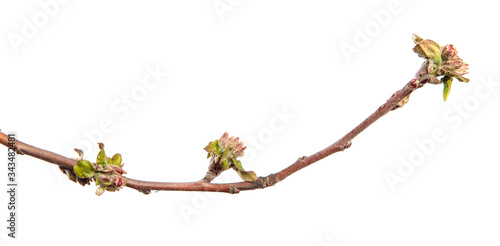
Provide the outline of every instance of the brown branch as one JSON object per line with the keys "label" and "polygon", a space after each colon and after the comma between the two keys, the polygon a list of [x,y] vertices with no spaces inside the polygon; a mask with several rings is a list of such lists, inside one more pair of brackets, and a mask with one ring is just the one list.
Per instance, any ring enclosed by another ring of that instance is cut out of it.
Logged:
{"label": "brown branch", "polygon": [[[237,193],[240,191],[264,188],[274,185],[294,173],[332,154],[350,147],[352,139],[380,118],[390,111],[403,106],[410,94],[416,89],[421,87],[428,82],[427,73],[427,66],[425,63],[417,73],[416,77],[411,80],[400,90],[393,94],[391,98],[360,124],[336,142],[324,149],[308,157],[304,156],[299,158],[296,162],[279,172],[265,177],[259,177],[256,181],[250,182],[225,183],[219,184],[210,182],[212,178],[205,178],[202,180],[194,182],[157,182],[136,180],[131,178],[127,178],[126,186],[147,194],[154,190],[191,191],[203,191],[216,192]],[[25,154],[60,166],[61,168],[73,170],[76,160],[65,157],[58,154],[35,147],[16,140],[14,148],[18,154]],[[9,147],[8,136],[0,131],[0,143]]]}

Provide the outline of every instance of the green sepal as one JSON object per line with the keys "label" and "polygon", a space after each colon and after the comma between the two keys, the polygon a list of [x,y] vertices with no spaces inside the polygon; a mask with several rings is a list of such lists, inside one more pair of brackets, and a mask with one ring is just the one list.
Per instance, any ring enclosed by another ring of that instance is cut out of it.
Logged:
{"label": "green sepal", "polygon": [[444,101],[446,101],[450,92],[453,79],[453,77],[445,76],[441,79],[441,80],[444,86],[443,93],[443,97]]}
{"label": "green sepal", "polygon": [[92,163],[86,160],[79,160],[75,165],[73,168],[73,170],[78,177],[83,178],[90,178],[94,176],[95,172],[95,170],[93,166],[92,167]]}

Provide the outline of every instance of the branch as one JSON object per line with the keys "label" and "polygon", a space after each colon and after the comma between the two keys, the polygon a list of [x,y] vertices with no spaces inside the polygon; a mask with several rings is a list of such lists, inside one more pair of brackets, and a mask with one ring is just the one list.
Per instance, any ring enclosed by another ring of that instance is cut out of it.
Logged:
{"label": "branch", "polygon": [[[332,154],[350,147],[352,139],[369,126],[390,111],[399,107],[398,103],[409,96],[414,90],[422,86],[422,82],[413,79],[390,98],[387,102],[382,105],[371,115],[360,124],[335,143],[320,151],[308,157],[302,156],[293,164],[279,172],[265,177],[260,177],[255,181],[250,182],[224,183],[220,184],[207,182],[202,180],[194,182],[157,182],[136,180],[131,178],[127,178],[126,186],[147,194],[154,190],[191,191],[206,191],[215,192],[238,193],[239,191],[250,190],[269,187],[283,180],[292,174]],[[16,140],[14,147],[17,154],[24,154],[58,165],[62,168],[72,170],[77,161],[46,150],[41,149]],[[9,147],[8,136],[0,131],[0,143]]]}
{"label": "branch", "polygon": [[[324,158],[337,152],[342,151],[350,147],[353,139],[364,130],[390,111],[404,106],[412,92],[428,83],[437,84],[443,83],[445,87],[443,94],[445,101],[448,95],[452,79],[456,77],[459,81],[468,82],[462,75],[466,73],[468,64],[464,63],[457,55],[456,49],[451,45],[441,47],[431,40],[424,40],[414,34],[413,41],[417,44],[413,50],[426,60],[411,80],[400,90],[395,93],[371,115],[340,139],[331,145],[313,155],[300,157],[297,161],[281,171],[264,177],[259,177],[252,181],[229,183],[209,183],[225,169],[221,170],[219,164],[214,162],[213,157],[207,175],[202,180],[193,182],[157,182],[136,180],[131,178],[126,178],[125,186],[147,194],[154,190],[189,191],[224,192],[232,194],[247,190],[261,189],[272,186],[298,171]],[[6,134],[0,132],[0,143],[15,150],[19,154],[25,154],[57,165],[73,180],[83,185],[89,184],[91,180],[97,181],[93,175],[85,176],[90,178],[75,177],[74,168],[78,161],[24,143],[18,140],[14,141],[14,146],[11,146],[12,142]],[[444,76],[440,82],[436,76]],[[239,151],[243,152],[244,148],[241,144]],[[120,180],[115,190],[122,185]],[[122,163],[120,155],[118,164]],[[119,169],[122,175],[124,170]],[[100,194],[105,191],[101,188]],[[100,145],[102,152],[104,147]],[[106,177],[108,183],[110,177]],[[84,164],[81,168],[86,169]],[[241,169],[239,171],[247,172]]]}

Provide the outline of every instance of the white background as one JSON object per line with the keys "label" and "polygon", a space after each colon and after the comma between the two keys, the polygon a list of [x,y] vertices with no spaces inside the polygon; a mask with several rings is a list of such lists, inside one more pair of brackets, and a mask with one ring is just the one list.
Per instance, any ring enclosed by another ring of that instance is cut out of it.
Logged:
{"label": "white background", "polygon": [[[73,1],[1,1],[0,6],[0,31],[1,131],[16,132],[19,140],[73,158],[75,147],[84,148],[86,158],[93,160],[97,153],[97,141],[105,142],[107,154],[121,153],[129,176],[136,179],[160,181],[194,181],[203,178],[208,163],[203,147],[226,131],[243,139],[248,146],[247,156],[242,159],[245,168],[263,176],[280,171],[301,156],[312,154],[337,140],[365,118],[412,78],[422,61],[413,51],[412,32],[441,44],[454,43],[464,61],[470,63],[470,84],[454,82],[448,101],[443,103],[441,85],[427,85],[414,93],[404,108],[390,113],[357,137],[351,148],[304,169],[273,187],[234,195],[184,192],[157,192],[146,196],[132,189],[95,196],[95,185],[82,187],[67,180],[54,165],[26,156],[18,156],[18,226],[16,240],[6,237],[7,201],[6,192],[2,192],[1,243],[8,245],[30,245],[44,243],[55,245],[123,244],[174,245],[432,245],[499,245],[500,215],[499,107],[498,36],[498,9],[492,1],[450,2],[396,0],[392,1],[177,1],[171,4],[160,1]],[[5,147],[0,157],[2,183],[6,188],[7,155]],[[219,181],[238,181],[237,175],[229,170]],[[150,69],[162,72],[158,80],[150,79]],[[387,176],[399,177],[393,185],[388,184]],[[350,47],[354,53],[346,54],[342,47]],[[125,104],[125,97],[131,97],[132,104]]]}

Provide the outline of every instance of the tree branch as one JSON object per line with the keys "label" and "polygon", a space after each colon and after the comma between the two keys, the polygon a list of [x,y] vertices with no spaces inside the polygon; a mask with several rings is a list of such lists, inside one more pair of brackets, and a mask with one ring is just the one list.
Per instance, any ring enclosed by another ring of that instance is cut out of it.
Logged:
{"label": "tree branch", "polygon": [[[425,63],[417,74],[417,78],[424,79],[420,81],[414,78],[409,82],[400,90],[393,94],[391,98],[360,124],[336,142],[322,150],[308,157],[304,156],[299,158],[296,162],[279,172],[265,177],[260,177],[255,181],[250,182],[224,183],[210,183],[211,180],[204,179],[196,182],[157,182],[136,180],[131,178],[127,178],[126,186],[130,188],[135,189],[143,193],[148,194],[153,190],[192,191],[225,192],[234,194],[246,190],[251,190],[264,188],[272,186],[288,177],[292,174],[332,154],[350,147],[352,139],[380,118],[390,111],[403,106],[409,96],[414,90],[423,86],[427,81],[424,76],[427,72]],[[19,154],[24,154],[58,165],[63,169],[73,170],[77,160],[71,159],[52,152],[35,147],[16,140],[14,147],[15,151]],[[0,131],[0,143],[9,147],[8,136]]]}
{"label": "tree branch", "polygon": [[[402,107],[408,100],[410,94],[427,83],[444,85],[443,100],[447,99],[453,77],[462,82],[469,82],[467,78],[463,77],[467,72],[469,65],[458,56],[458,52],[453,45],[440,46],[432,40],[423,39],[413,33],[412,39],[416,45],[412,50],[425,60],[413,79],[412,79],[400,90],[395,93],[371,115],[340,139],[331,145],[313,155],[300,157],[296,162],[279,172],[263,177],[256,178],[255,173],[243,171],[240,162],[234,159],[243,156],[244,145],[236,138],[228,138],[227,133],[218,141],[210,142],[205,149],[212,158],[209,165],[208,171],[202,180],[194,182],[159,182],[143,181],[126,178],[125,186],[147,194],[154,190],[201,191],[236,193],[246,190],[260,189],[272,186],[298,171],[332,154],[350,147],[353,139],[365,129],[390,111]],[[19,154],[26,154],[45,161],[58,165],[61,169],[70,179],[83,185],[88,184],[92,181],[101,182],[96,194],[100,195],[106,190],[115,191],[123,186],[122,180],[124,172],[121,168],[121,155],[116,155],[111,158],[106,157],[103,149],[104,145],[100,144],[101,151],[97,158],[100,164],[92,164],[85,160],[74,160],[24,143],[20,141],[14,141],[0,131],[0,143],[15,150]],[[235,149],[227,158],[233,158],[231,165],[244,180],[255,180],[243,182],[215,184],[210,182],[223,171],[229,168],[228,159],[220,158],[229,153],[227,148],[222,155],[219,143],[225,148],[229,147],[229,141]],[[82,159],[82,151],[77,149]],[[438,76],[444,76],[439,81]],[[114,164],[108,166],[108,161]],[[225,166],[220,165],[224,160]],[[113,178],[111,182],[110,171]],[[238,168],[235,164],[240,164]]]}

